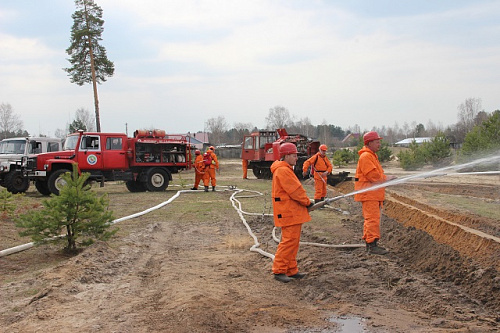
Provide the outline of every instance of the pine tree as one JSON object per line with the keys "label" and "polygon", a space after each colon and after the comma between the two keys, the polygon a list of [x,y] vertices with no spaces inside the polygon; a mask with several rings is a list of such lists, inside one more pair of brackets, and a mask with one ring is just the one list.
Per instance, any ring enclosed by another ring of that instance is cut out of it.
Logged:
{"label": "pine tree", "polygon": [[481,125],[473,127],[475,128],[466,135],[461,151],[460,151],[463,156],[477,157],[480,153],[487,154],[493,152],[497,152],[500,148],[500,110],[496,110]]}
{"label": "pine tree", "polygon": [[75,0],[75,4],[77,8],[72,17],[74,21],[71,31],[71,45],[66,51],[70,57],[69,61],[72,67],[64,69],[71,78],[71,82],[81,86],[86,83],[92,83],[93,87],[97,132],[101,132],[99,108],[99,102],[97,90],[97,83],[105,82],[107,77],[113,76],[114,72],[114,64],[107,57],[105,48],[100,44],[104,21],[102,18],[102,9],[92,0]]}
{"label": "pine tree", "polygon": [[400,166],[405,170],[416,170],[421,168],[425,165],[427,158],[427,154],[426,150],[421,147],[417,144],[415,140],[410,143],[409,147],[410,149],[406,151],[401,151],[398,155]]}
{"label": "pine tree", "polygon": [[[75,164],[72,173],[67,173],[62,176],[66,184],[60,191],[60,195],[42,201],[44,208],[40,210],[34,210],[20,216],[16,226],[26,229],[19,234],[23,236],[30,236],[35,243],[39,244],[44,243],[52,239],[67,239],[65,250],[72,253],[77,250],[78,245],[86,246],[92,244],[94,239],[105,240],[112,236],[118,229],[107,231],[113,218],[112,212],[107,210],[108,204],[107,196],[98,197],[87,184],[88,173],[79,175]],[[63,237],[59,237],[63,231],[67,232]],[[77,243],[78,238],[83,239]]]}
{"label": "pine tree", "polygon": [[78,131],[79,130],[87,131],[87,129],[85,125],[81,120],[75,119],[69,126],[69,133],[74,133]]}
{"label": "pine tree", "polygon": [[11,193],[4,188],[0,189],[0,210],[2,218],[4,218],[11,217],[16,209],[19,199],[20,195],[24,195],[24,193],[20,194],[15,194],[15,195]]}
{"label": "pine tree", "polygon": [[425,142],[422,147],[426,152],[427,161],[436,167],[448,165],[452,162],[451,155],[452,157],[452,152],[450,146],[450,144],[444,133],[440,132],[429,142]]}

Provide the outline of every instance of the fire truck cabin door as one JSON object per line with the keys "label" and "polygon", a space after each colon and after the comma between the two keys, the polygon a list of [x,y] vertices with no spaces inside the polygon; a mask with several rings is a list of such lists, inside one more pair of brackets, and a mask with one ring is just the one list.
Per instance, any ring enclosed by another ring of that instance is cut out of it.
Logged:
{"label": "fire truck cabin door", "polygon": [[106,146],[103,152],[104,169],[108,170],[112,169],[117,170],[123,170],[128,169],[128,164],[126,154],[126,150],[124,146],[124,137],[120,136],[107,136],[106,139]]}

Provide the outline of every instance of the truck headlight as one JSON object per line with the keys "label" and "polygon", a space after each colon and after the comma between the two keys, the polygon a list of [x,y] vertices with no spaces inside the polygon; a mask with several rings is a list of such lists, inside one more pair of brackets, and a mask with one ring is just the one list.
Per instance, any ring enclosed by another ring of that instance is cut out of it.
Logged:
{"label": "truck headlight", "polygon": [[48,164],[44,164],[44,170],[47,170],[49,166]]}

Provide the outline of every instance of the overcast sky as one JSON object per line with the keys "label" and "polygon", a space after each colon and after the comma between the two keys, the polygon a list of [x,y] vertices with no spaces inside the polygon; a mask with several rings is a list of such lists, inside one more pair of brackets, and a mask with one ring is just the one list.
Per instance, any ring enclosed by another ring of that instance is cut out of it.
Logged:
{"label": "overcast sky", "polygon": [[[115,75],[99,87],[102,132],[124,132],[128,123],[128,134],[139,128],[160,128],[170,133],[203,131],[206,119],[223,116],[231,128],[236,123],[249,123],[263,129],[270,108],[283,105],[297,120],[308,117],[314,126],[327,122],[346,129],[357,124],[363,131],[375,127],[431,122],[445,126],[457,123],[457,107],[468,98],[481,98],[484,111],[491,112],[500,108],[500,1],[414,0],[263,1],[119,0],[97,0],[105,21],[102,45],[107,49],[108,57],[115,65]],[[71,0],[0,0],[0,103],[9,103],[30,134],[53,135],[56,129],[64,129],[74,118],[76,109],[83,108],[94,114],[92,86],[72,84],[62,68],[69,67],[65,51],[70,43],[71,16],[76,8]]]}

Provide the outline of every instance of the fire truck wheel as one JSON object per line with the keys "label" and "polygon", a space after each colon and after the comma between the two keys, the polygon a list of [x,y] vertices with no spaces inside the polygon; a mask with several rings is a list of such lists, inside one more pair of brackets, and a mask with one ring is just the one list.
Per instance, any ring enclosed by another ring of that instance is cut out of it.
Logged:
{"label": "fire truck wheel", "polygon": [[55,171],[49,176],[48,181],[48,188],[51,193],[55,195],[59,195],[60,190],[65,184],[66,186],[66,182],[62,177],[63,174],[70,171],[66,169],[60,169]]}
{"label": "fire truck wheel", "polygon": [[260,167],[254,166],[252,170],[253,170],[253,174],[254,174],[256,178],[261,179],[262,179],[262,169]]}
{"label": "fire truck wheel", "polygon": [[27,191],[29,187],[29,180],[27,177],[23,177],[22,173],[18,171],[10,171],[5,177],[5,186],[9,192],[15,194],[19,193],[23,193]]}
{"label": "fire truck wheel", "polygon": [[155,168],[148,171],[147,174],[146,189],[151,192],[156,191],[164,191],[168,186],[169,181],[169,177],[166,171],[162,169],[159,168]]}
{"label": "fire truck wheel", "polygon": [[45,196],[49,196],[51,193],[48,187],[47,181],[36,180],[35,182],[35,186],[39,193]]}
{"label": "fire truck wheel", "polygon": [[134,193],[135,192],[142,192],[146,191],[146,189],[143,183],[137,181],[131,180],[130,180],[126,182],[126,186],[129,191]]}

